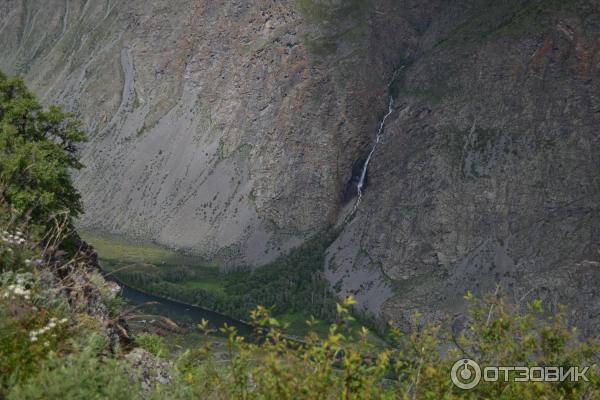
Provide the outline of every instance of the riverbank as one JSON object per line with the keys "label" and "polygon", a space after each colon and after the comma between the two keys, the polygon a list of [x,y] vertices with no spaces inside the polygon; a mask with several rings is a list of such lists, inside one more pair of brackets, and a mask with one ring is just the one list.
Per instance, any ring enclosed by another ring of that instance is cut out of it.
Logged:
{"label": "riverbank", "polygon": [[[135,288],[143,293],[219,314],[243,322],[257,305],[263,305],[271,308],[274,315],[290,335],[302,337],[311,330],[323,336],[327,335],[329,324],[334,319],[337,299],[320,275],[323,263],[324,251],[334,235],[330,232],[324,232],[275,262],[252,271],[247,270],[222,272],[215,265],[206,265],[201,259],[179,254],[152,244],[134,242],[121,238],[83,230],[82,235],[98,252],[100,262],[105,272],[111,274],[131,288]],[[383,344],[383,340],[371,333],[373,343]],[[313,315],[318,321],[309,328],[307,322]],[[360,327],[361,323],[355,322],[356,327]]]}
{"label": "riverbank", "polygon": [[208,321],[210,329],[217,330],[226,324],[235,327],[241,335],[248,335],[252,333],[253,328],[251,324],[245,321],[231,317],[222,313],[199,306],[185,303],[175,299],[156,295],[140,289],[132,287],[119,280],[119,279],[109,275],[105,275],[105,279],[114,281],[121,286],[121,295],[132,304],[139,306],[143,309],[149,310],[159,315],[166,316],[177,322],[190,323],[194,325],[199,323],[203,320]]}

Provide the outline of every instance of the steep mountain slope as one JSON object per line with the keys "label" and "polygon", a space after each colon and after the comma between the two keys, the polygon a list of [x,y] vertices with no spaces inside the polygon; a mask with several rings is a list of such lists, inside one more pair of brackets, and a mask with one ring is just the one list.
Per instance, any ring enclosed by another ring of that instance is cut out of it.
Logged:
{"label": "steep mountain slope", "polygon": [[510,6],[489,1],[488,8],[477,7],[476,14],[450,34],[418,55],[395,85],[397,113],[387,125],[385,139],[370,167],[370,189],[365,193],[358,214],[330,250],[328,275],[343,293],[356,293],[373,312],[382,309],[385,317],[405,324],[416,309],[433,316],[449,311],[461,313],[463,293],[493,291],[500,282],[522,303],[540,297],[553,310],[559,302],[577,307],[573,319],[597,333],[600,307],[597,286],[600,281],[599,244],[600,159],[598,155],[600,116],[600,17],[598,3],[515,2]]}
{"label": "steep mountain slope", "polygon": [[21,73],[44,99],[65,104],[82,118],[93,139],[84,152],[85,171],[76,177],[84,197],[87,212],[80,224],[157,241],[168,246],[252,264],[262,263],[335,218],[342,191],[340,187],[349,177],[353,161],[362,145],[368,145],[370,127],[378,116],[368,111],[378,102],[389,67],[382,64],[377,46],[370,47],[369,26],[357,17],[363,6],[361,1],[345,9],[339,28],[348,38],[333,58],[331,44],[313,43],[312,56],[301,38],[320,31],[319,22],[304,22],[292,1],[273,2],[123,1],[104,2],[63,0],[50,3],[43,1],[10,1],[2,6],[1,67],[11,73]]}
{"label": "steep mountain slope", "polygon": [[600,282],[598,212],[600,195],[598,150],[600,41],[600,9],[595,1],[515,0],[414,1],[410,0],[290,1],[135,1],[11,0],[0,5],[0,68],[22,75],[44,100],[63,103],[82,118],[93,139],[83,152],[88,168],[76,177],[87,210],[81,225],[156,241],[162,244],[235,263],[261,265],[326,225],[343,222],[353,206],[354,184],[388,102],[388,81],[399,71],[390,91],[396,97],[394,111],[369,166],[367,186],[359,208],[329,251],[325,274],[339,294],[354,293],[366,310],[401,323],[417,308],[434,317],[440,311],[460,312],[465,291],[493,290],[496,283],[504,283],[521,302],[540,296],[552,303],[567,302],[579,307],[578,319],[593,327],[600,313],[596,282]]}

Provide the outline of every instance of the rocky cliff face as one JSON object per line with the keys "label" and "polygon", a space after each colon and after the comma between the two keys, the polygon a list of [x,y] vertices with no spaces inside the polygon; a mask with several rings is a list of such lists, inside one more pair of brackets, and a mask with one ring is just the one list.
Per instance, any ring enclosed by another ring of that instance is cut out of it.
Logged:
{"label": "rocky cliff face", "polygon": [[363,19],[361,1],[344,11],[338,28],[326,31],[328,36],[345,35],[337,52],[331,47],[335,44],[302,39],[320,35],[324,16],[317,12],[312,22],[303,20],[294,2],[246,1],[117,1],[107,2],[62,0],[54,1],[11,1],[2,3],[1,67],[11,73],[25,74],[28,81],[45,100],[65,104],[81,117],[91,135],[91,142],[82,152],[87,169],[76,177],[87,211],[80,224],[109,231],[154,240],[171,247],[252,264],[263,263],[336,218],[342,185],[347,180],[360,149],[370,141],[370,128],[377,118],[373,111],[381,96],[387,70],[369,45],[369,26]]}
{"label": "rocky cliff face", "polygon": [[[502,283],[519,302],[541,296],[551,304],[570,303],[579,307],[578,319],[593,327],[600,313],[596,282],[600,282],[599,241],[600,160],[597,128],[600,122],[600,9],[595,1],[411,1],[238,1],[39,1],[9,0],[0,5],[0,68],[23,75],[44,99],[65,104],[81,117],[92,139],[83,152],[88,168],[76,177],[88,211],[80,224],[149,240],[214,258],[255,265],[266,262],[320,228],[344,220],[352,206],[352,177],[365,159],[391,91],[396,109],[387,122],[384,138],[369,165],[369,181],[359,209],[329,250],[326,274],[339,294],[353,293],[367,310],[402,323],[416,308],[433,316],[442,311],[460,312],[465,290],[487,291]],[[389,91],[386,86],[395,71],[400,73]]]}
{"label": "rocky cliff face", "polygon": [[416,309],[434,315],[450,310],[459,313],[463,307],[461,296],[469,290],[476,292],[494,291],[497,284],[502,284],[518,303],[541,297],[552,310],[558,303],[568,303],[578,308],[574,320],[597,331],[600,307],[597,286],[600,281],[599,242],[600,159],[598,155],[600,114],[600,17],[598,3],[574,2],[560,5],[549,2],[527,2],[511,7],[490,4],[490,8],[472,8],[466,13],[475,13],[449,33],[439,37],[434,23],[424,35],[421,53],[416,55],[397,83],[397,114],[387,126],[385,139],[370,167],[370,184],[357,215],[330,250],[328,273],[344,293],[357,293],[372,311],[383,310],[383,316],[405,323]]}

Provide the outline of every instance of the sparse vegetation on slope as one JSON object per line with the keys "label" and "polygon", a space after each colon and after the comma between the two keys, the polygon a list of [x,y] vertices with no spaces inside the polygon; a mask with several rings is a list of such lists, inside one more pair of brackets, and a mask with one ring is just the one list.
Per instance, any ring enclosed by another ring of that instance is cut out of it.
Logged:
{"label": "sparse vegetation on slope", "polygon": [[374,4],[369,0],[355,0],[336,2],[317,0],[296,0],[296,6],[308,22],[317,27],[318,34],[307,35],[303,40],[309,51],[313,56],[322,57],[335,53],[339,45],[343,43],[358,44],[368,35],[368,14],[373,11]]}

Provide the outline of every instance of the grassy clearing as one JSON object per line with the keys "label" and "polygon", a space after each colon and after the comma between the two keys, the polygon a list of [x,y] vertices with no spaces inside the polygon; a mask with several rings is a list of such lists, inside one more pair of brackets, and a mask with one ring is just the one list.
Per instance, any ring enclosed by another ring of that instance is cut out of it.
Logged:
{"label": "grassy clearing", "polygon": [[225,288],[223,279],[207,277],[207,280],[191,281],[187,282],[183,284],[184,287],[192,289],[202,289],[216,294],[225,295]]}
{"label": "grassy clearing", "polygon": [[199,257],[190,256],[173,251],[152,243],[137,242],[121,237],[81,229],[79,232],[81,237],[95,248],[101,260],[109,261],[113,264],[145,263],[159,265],[168,265],[209,266]]}
{"label": "grassy clearing", "polygon": [[[224,286],[225,282],[222,275],[215,266],[207,266],[201,258],[181,254],[152,243],[135,242],[125,238],[84,230],[80,234],[82,238],[92,245],[97,252],[102,266],[108,272],[117,271],[124,272],[130,275],[144,276],[155,281],[166,281],[175,283],[186,289],[201,289],[217,295],[224,295]],[[139,288],[144,289],[146,284],[141,284]]]}

